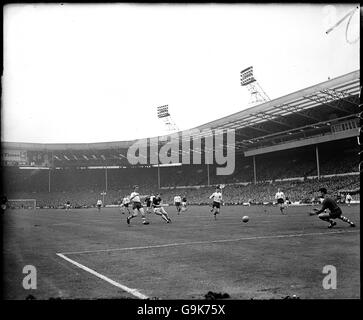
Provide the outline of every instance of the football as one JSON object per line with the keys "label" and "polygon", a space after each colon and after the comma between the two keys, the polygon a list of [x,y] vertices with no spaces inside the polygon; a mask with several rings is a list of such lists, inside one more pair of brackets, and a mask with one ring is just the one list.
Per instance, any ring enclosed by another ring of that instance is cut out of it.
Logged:
{"label": "football", "polygon": [[242,221],[245,223],[249,221],[249,217],[247,216],[243,216]]}

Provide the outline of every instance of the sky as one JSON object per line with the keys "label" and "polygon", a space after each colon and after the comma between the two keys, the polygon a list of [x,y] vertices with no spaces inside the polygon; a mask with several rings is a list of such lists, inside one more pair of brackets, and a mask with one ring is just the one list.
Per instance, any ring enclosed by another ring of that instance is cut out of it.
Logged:
{"label": "sky", "polygon": [[[124,4],[32,4],[13,4],[4,7],[4,59],[1,131],[1,141],[49,143],[82,143],[130,140],[166,134],[166,126],[157,116],[157,106],[168,105],[172,119],[180,130],[189,129],[245,109],[249,106],[250,97],[247,88],[240,85],[240,71],[250,66],[254,67],[254,74],[259,84],[272,100],[279,97],[359,69],[359,41],[350,45],[345,37],[348,18],[327,35],[326,31],[353,8],[355,4],[340,4],[293,5],[271,4],[250,5],[246,4],[159,4]],[[350,43],[359,36],[359,17],[357,9],[350,22],[347,34]]]}

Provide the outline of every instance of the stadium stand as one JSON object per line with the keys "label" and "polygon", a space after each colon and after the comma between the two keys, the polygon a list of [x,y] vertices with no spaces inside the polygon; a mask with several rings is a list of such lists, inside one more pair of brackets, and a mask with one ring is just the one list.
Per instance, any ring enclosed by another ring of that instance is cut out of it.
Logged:
{"label": "stadium stand", "polygon": [[271,203],[278,187],[282,188],[291,201],[310,202],[314,197],[314,193],[322,184],[335,196],[348,190],[352,192],[354,200],[359,200],[359,146],[356,139],[359,134],[359,70],[303,90],[268,102],[198,127],[197,130],[235,129],[235,169],[233,174],[224,176],[217,174],[217,164],[184,164],[180,166],[158,167],[151,165],[130,165],[127,156],[128,148],[136,141],[127,141],[85,144],[61,144],[3,143],[2,157],[3,189],[9,199],[36,199],[39,207],[58,207],[70,200],[74,207],[93,206],[105,191],[105,204],[117,204],[126,194],[130,194],[133,185],[138,184],[143,195],[161,191],[165,202],[171,203],[175,194],[187,195],[189,203],[198,204],[209,203],[208,197],[216,184],[226,184],[224,199],[227,204],[240,204],[250,201],[254,203]]}

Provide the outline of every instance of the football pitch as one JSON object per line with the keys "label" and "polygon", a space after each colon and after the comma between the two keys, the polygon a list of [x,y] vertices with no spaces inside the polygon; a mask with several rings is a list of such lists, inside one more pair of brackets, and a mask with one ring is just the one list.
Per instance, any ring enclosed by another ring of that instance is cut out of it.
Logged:
{"label": "football pitch", "polygon": [[[224,206],[215,221],[207,206],[192,206],[178,216],[174,207],[166,208],[172,220],[170,225],[154,214],[146,214],[151,224],[142,226],[140,217],[133,218],[129,227],[126,222],[126,214],[121,214],[119,208],[103,208],[100,213],[95,209],[72,209],[68,212],[60,209],[8,210],[3,215],[3,287],[5,299],[26,299],[30,294],[37,299],[61,298],[66,299],[121,299],[125,298],[176,299],[204,299],[208,291],[228,293],[231,299],[281,299],[294,294],[302,299],[331,299],[360,298],[360,213],[359,204],[350,207],[342,206],[343,214],[356,223],[355,229],[337,219],[337,226],[332,229],[327,229],[328,223],[307,214],[311,207],[289,207],[286,215],[281,215],[277,207],[250,206]],[[22,271],[27,264],[36,267],[36,289],[24,290],[23,279],[28,275]],[[324,266],[334,266],[336,270],[336,289],[324,289],[323,282],[328,273],[323,273]],[[248,223],[241,222],[245,214],[251,218]]]}

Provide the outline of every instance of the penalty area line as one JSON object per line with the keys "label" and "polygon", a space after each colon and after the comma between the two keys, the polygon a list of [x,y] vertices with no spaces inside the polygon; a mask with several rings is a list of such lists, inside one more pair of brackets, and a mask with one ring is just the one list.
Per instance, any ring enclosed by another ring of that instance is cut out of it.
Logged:
{"label": "penalty area line", "polygon": [[112,285],[117,287],[123,290],[140,299],[149,299],[149,297],[143,294],[136,289],[133,289],[119,283],[99,273],[94,270],[83,265],[67,257],[63,254],[59,253],[56,253],[56,255],[71,263],[81,269],[92,274],[93,275],[111,284]]}
{"label": "penalty area line", "polygon": [[94,250],[78,251],[58,253],[64,255],[77,254],[96,253],[118,251],[123,251],[136,250],[149,249],[170,247],[183,246],[189,245],[208,244],[222,243],[235,242],[247,240],[275,239],[282,238],[287,238],[309,236],[316,236],[325,235],[338,234],[355,233],[360,231],[358,230],[352,231],[335,231],[325,232],[305,233],[287,234],[277,235],[261,236],[247,237],[231,239],[212,240],[206,241],[183,242],[155,245],[134,247],[114,248]]}

